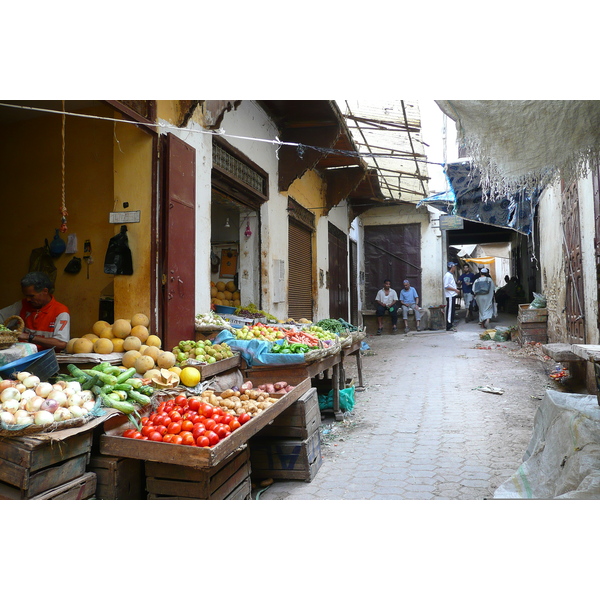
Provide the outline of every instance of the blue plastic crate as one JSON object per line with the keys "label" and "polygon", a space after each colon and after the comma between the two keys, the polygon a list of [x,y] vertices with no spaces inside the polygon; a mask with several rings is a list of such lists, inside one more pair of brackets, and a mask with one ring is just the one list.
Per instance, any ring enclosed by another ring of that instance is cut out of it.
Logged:
{"label": "blue plastic crate", "polygon": [[59,372],[59,367],[55,350],[50,348],[6,364],[0,367],[0,376],[7,378],[13,377],[17,373],[23,371],[29,372],[37,376],[43,381],[47,381]]}

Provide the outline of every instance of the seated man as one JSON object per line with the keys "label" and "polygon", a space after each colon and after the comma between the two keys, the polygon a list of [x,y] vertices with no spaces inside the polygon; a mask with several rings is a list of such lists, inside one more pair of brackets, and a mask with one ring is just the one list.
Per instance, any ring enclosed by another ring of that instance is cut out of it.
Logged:
{"label": "seated man", "polygon": [[376,313],[378,320],[378,326],[377,335],[381,335],[383,328],[383,317],[387,311],[391,316],[393,328],[391,332],[396,333],[397,329],[397,322],[398,318],[397,309],[398,296],[395,290],[391,288],[391,281],[387,278],[384,282],[384,287],[378,291],[375,301],[376,303]]}
{"label": "seated man", "polygon": [[43,272],[31,272],[24,276],[21,281],[22,291],[24,298],[0,311],[0,318],[2,322],[14,315],[18,315],[23,319],[25,326],[23,331],[18,338],[19,342],[35,343],[39,351],[53,347],[57,352],[65,349],[70,337],[70,313],[67,307],[56,300],[52,294],[54,290],[54,286],[49,277]]}
{"label": "seated man", "polygon": [[409,333],[410,329],[408,325],[408,310],[413,309],[415,315],[417,331],[420,331],[421,310],[418,305],[419,299],[418,294],[415,288],[411,286],[409,280],[404,280],[403,284],[404,288],[400,291],[400,302],[402,306],[404,322],[405,324],[405,333]]}

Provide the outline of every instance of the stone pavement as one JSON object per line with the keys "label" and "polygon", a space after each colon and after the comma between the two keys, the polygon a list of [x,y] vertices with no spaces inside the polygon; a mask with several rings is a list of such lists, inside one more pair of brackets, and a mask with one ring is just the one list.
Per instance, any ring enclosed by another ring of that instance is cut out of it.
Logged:
{"label": "stone pavement", "polygon": [[[476,322],[466,324],[461,319],[456,332],[428,331],[366,337],[365,342],[372,348],[363,355],[364,391],[355,393],[356,405],[339,423],[324,413],[321,427],[323,464],[312,482],[279,480],[259,492],[259,500],[426,499],[490,499],[498,486],[511,476],[521,463],[532,433],[534,414],[550,381],[547,372],[552,366],[525,354],[515,342],[501,343],[482,341],[479,336],[483,331]],[[517,323],[514,316],[501,314],[494,326],[509,326]],[[480,385],[504,389],[502,395],[473,390]],[[345,363],[347,377],[356,375],[354,359]]]}

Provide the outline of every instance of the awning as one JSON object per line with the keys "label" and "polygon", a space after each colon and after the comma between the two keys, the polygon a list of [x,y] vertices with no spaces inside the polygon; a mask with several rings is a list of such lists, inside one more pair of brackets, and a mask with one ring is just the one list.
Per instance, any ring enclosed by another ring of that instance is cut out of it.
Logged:
{"label": "awning", "polygon": [[455,198],[455,205],[452,214],[471,221],[475,221],[499,227],[513,229],[528,236],[531,232],[534,210],[539,201],[540,191],[529,193],[522,191],[509,196],[492,199],[485,195],[481,185],[481,175],[478,169],[468,160],[446,164],[445,172]]}

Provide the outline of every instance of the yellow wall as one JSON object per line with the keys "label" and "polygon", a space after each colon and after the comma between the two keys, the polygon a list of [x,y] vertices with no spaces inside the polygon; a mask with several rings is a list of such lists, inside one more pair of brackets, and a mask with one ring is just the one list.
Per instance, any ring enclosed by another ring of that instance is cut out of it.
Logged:
{"label": "yellow wall", "polygon": [[[65,195],[68,214],[68,231],[60,236],[66,241],[69,234],[77,234],[78,250],[75,256],[82,257],[85,239],[91,240],[93,262],[89,267],[89,279],[85,262],[80,273],[74,276],[63,272],[72,255],[64,254],[54,261],[57,268],[56,298],[69,306],[72,316],[72,337],[78,337],[89,331],[98,318],[100,297],[112,293],[115,279],[115,311],[130,312],[135,307],[149,308],[149,270],[151,178],[151,136],[130,125],[117,125],[113,122],[67,116],[66,121]],[[60,211],[62,196],[62,115],[31,113],[28,118],[4,126],[0,138],[0,202],[4,225],[0,241],[2,260],[2,282],[0,286],[0,306],[6,306],[21,298],[20,278],[28,272],[30,251],[43,245],[45,237],[50,242],[60,224]],[[132,249],[135,273],[130,282],[120,282],[126,276],[114,277],[103,272],[104,259],[109,240],[120,228],[109,223],[109,212],[124,209],[118,201],[126,197],[130,204],[129,210],[141,210],[143,222],[139,224],[128,224],[130,245]],[[117,116],[110,107],[100,105],[93,108],[93,114],[109,117]],[[133,302],[132,294],[141,299],[141,303]]]}
{"label": "yellow wall", "polygon": [[323,209],[317,207],[323,207],[325,204],[326,185],[324,181],[315,171],[309,170],[303,175],[301,179],[296,179],[288,189],[287,194],[304,207],[314,212],[316,221],[323,215]]}

